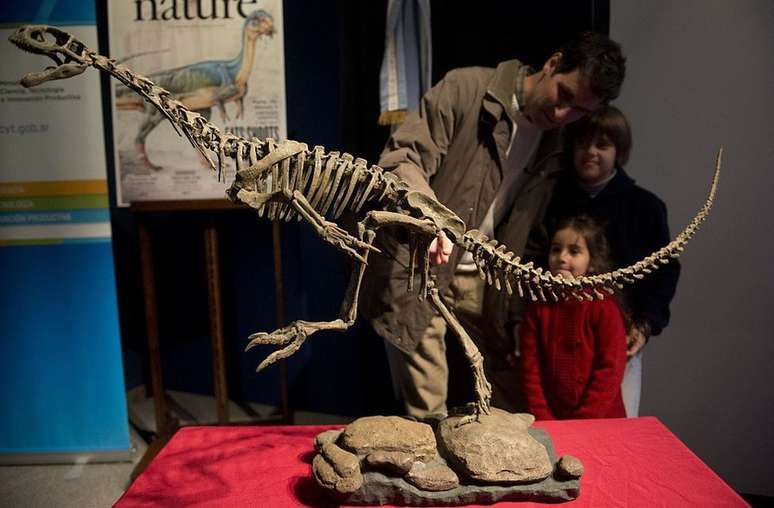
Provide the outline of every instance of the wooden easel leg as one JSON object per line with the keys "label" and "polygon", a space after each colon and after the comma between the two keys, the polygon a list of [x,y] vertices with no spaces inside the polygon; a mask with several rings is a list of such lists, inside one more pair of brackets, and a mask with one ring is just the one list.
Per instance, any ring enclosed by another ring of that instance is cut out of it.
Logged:
{"label": "wooden easel leg", "polygon": [[133,482],[147,467],[155,457],[169,441],[178,428],[173,425],[169,425],[157,434],[155,438],[149,445],[142,457],[130,474],[130,482]]}
{"label": "wooden easel leg", "polygon": [[213,222],[209,220],[204,229],[205,258],[210,316],[210,329],[213,364],[213,377],[217,414],[217,420],[219,424],[225,424],[229,422],[226,370],[221,292],[218,246],[218,235],[216,227]]}
{"label": "wooden easel leg", "polygon": [[[282,272],[281,251],[281,233],[279,221],[272,221],[272,236],[274,268],[275,298],[276,303],[275,312],[276,325],[278,329],[284,326],[285,319],[284,316],[284,289]],[[283,423],[292,424],[293,418],[289,403],[288,373],[286,360],[279,361],[280,367],[281,415]]]}
{"label": "wooden easel leg", "polygon": [[141,267],[145,308],[147,344],[148,350],[152,391],[154,402],[156,430],[156,435],[143,456],[132,472],[130,477],[132,481],[141,473],[169,440],[177,429],[177,422],[169,417],[167,413],[166,397],[163,386],[158,320],[151,238],[145,223],[141,220],[138,226]]}
{"label": "wooden easel leg", "polygon": [[138,228],[144,298],[146,323],[146,337],[148,350],[152,391],[154,400],[156,431],[159,435],[168,425],[169,421],[166,406],[161,365],[157,307],[151,238],[146,225],[141,221]]}

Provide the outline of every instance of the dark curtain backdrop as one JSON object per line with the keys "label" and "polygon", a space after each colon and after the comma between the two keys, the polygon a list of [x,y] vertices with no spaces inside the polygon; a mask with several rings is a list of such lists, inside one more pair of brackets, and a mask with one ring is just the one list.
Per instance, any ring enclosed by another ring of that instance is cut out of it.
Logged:
{"label": "dark curtain backdrop", "polygon": [[[474,2],[455,0],[431,0],[433,83],[437,83],[450,69],[467,66],[495,66],[501,61],[516,58],[535,67],[541,66],[554,50],[575,33],[585,30],[595,30],[607,34],[609,29],[609,0],[574,0],[535,2],[504,0],[485,0]],[[389,128],[376,125],[379,112],[379,74],[384,45],[387,0],[338,0],[341,28],[339,35],[340,49],[341,147],[375,163],[389,133]]]}

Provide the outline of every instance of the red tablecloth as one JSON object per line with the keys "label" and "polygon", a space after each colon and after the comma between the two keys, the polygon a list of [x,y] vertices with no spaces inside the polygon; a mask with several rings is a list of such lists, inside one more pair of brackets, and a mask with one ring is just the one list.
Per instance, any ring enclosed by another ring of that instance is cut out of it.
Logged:
{"label": "red tablecloth", "polygon": [[[327,499],[311,477],[314,435],[333,426],[301,426],[235,427],[187,427],[179,430],[115,505],[121,508],[144,506],[184,507],[188,506],[255,507],[326,506]],[[571,454],[581,459],[585,467],[580,498],[561,505],[569,507],[671,507],[748,506],[739,496],[654,417],[630,419],[586,420],[536,423],[551,435],[558,455]],[[535,503],[500,503],[495,506],[546,507]]]}

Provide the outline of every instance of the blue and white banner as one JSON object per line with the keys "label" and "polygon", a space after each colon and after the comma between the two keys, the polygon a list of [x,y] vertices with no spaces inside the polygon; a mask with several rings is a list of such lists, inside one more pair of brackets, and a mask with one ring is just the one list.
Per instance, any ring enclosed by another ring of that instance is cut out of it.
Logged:
{"label": "blue and white banner", "polygon": [[17,83],[27,72],[37,72],[52,64],[48,58],[23,52],[6,41],[14,29],[23,24],[48,24],[61,27],[92,47],[97,48],[96,11],[92,0],[4,0],[0,21],[0,153],[3,161],[0,176],[0,276],[3,288],[0,298],[0,407],[4,408],[0,425],[0,463],[82,460],[83,456],[104,459],[128,458],[130,447],[115,288],[101,100],[98,72],[88,72],[70,79],[48,82],[29,90]]}
{"label": "blue and white banner", "polygon": [[418,108],[420,99],[431,86],[431,65],[432,57],[430,0],[388,0],[384,53],[380,73],[380,113],[379,124],[388,125],[401,123],[407,112]]}

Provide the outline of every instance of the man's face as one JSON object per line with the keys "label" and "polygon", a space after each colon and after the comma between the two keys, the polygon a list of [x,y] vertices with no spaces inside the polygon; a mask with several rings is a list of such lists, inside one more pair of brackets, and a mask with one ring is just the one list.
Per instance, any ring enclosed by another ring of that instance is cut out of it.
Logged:
{"label": "man's face", "polygon": [[592,112],[602,105],[602,101],[592,93],[588,79],[582,76],[579,69],[566,73],[554,73],[561,55],[556,52],[546,63],[540,73],[532,76],[533,80],[530,87],[525,87],[523,113],[530,122],[541,130],[550,130],[574,121]]}

